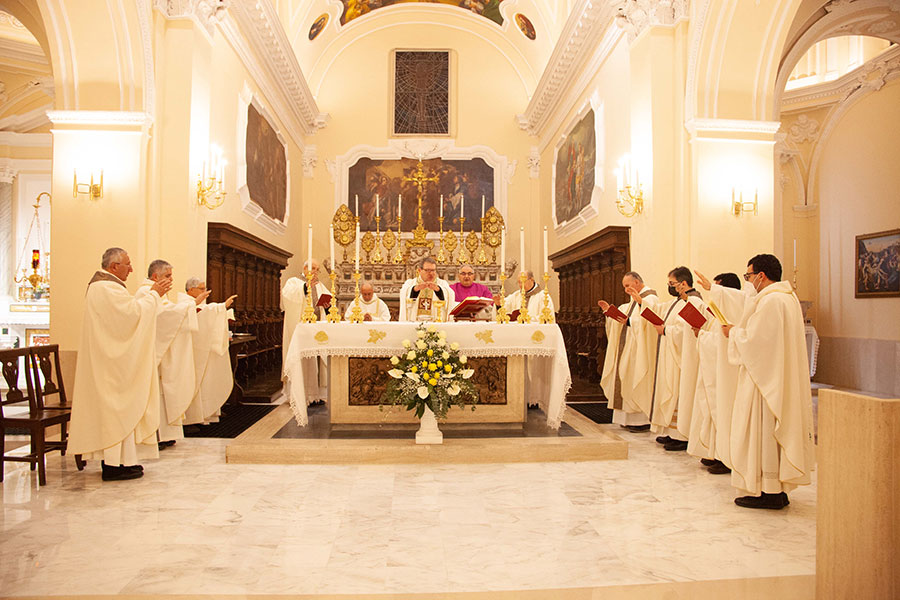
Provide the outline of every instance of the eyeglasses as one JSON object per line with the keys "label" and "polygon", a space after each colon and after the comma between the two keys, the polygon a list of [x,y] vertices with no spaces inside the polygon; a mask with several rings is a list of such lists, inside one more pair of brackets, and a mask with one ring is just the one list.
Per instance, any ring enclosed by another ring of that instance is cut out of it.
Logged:
{"label": "eyeglasses", "polygon": [[752,277],[758,274],[757,272],[748,272],[743,275],[744,280],[748,282],[749,282]]}

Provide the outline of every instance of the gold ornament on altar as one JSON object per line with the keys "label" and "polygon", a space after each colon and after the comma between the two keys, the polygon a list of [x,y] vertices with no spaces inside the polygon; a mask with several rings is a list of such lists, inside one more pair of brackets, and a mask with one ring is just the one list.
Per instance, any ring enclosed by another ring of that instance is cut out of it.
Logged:
{"label": "gold ornament on altar", "polygon": [[448,231],[444,233],[443,244],[444,248],[448,254],[448,260],[455,250],[456,250],[458,243],[456,234],[452,231]]}
{"label": "gold ornament on altar", "polygon": [[347,262],[347,248],[355,242],[356,217],[349,209],[346,204],[341,204],[333,217],[334,235],[335,242],[343,247],[343,261]]}
{"label": "gold ornament on altar", "polygon": [[368,231],[362,235],[361,242],[361,246],[362,250],[366,252],[367,258],[375,248],[376,240],[374,234]]}
{"label": "gold ornament on altar", "polygon": [[475,260],[475,252],[479,249],[480,241],[477,233],[473,231],[468,233],[465,239],[465,246],[472,260]]}
{"label": "gold ornament on altar", "polygon": [[492,205],[486,212],[482,220],[482,232],[481,236],[483,245],[491,249],[492,253],[490,263],[497,263],[496,250],[500,247],[502,234],[504,226],[504,220],[500,212]]}
{"label": "gold ornament on altar", "polygon": [[387,252],[388,257],[391,257],[391,252],[397,244],[397,237],[392,230],[388,229],[384,234],[382,238],[382,245]]}

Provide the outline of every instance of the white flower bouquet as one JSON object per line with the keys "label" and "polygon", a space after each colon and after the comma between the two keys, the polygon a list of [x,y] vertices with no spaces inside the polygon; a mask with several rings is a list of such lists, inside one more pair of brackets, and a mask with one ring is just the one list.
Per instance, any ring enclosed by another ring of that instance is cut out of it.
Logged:
{"label": "white flower bouquet", "polygon": [[446,332],[437,330],[435,324],[422,324],[417,327],[416,341],[403,340],[404,353],[390,358],[393,367],[388,373],[391,378],[381,399],[382,404],[405,406],[407,410],[415,410],[418,418],[422,417],[427,406],[438,420],[445,418],[451,406],[456,405],[462,408],[468,403],[474,411],[478,397],[476,389],[471,379],[475,371],[468,366],[468,358],[459,352],[459,344],[446,342]]}

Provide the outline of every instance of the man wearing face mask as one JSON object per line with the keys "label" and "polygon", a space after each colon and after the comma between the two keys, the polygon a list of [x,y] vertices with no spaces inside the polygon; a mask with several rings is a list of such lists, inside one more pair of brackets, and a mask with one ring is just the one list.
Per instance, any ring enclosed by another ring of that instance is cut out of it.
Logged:
{"label": "man wearing face mask", "polygon": [[693,288],[693,277],[688,267],[680,266],[668,273],[668,293],[676,299],[663,310],[665,316],[663,325],[655,325],[660,343],[657,358],[657,372],[651,419],[651,423],[661,435],[656,439],[669,451],[682,451],[687,449],[699,361],[695,331],[677,314],[690,302],[702,314],[707,315],[706,308],[699,293]]}
{"label": "man wearing face mask", "polygon": [[810,473],[814,466],[814,449],[812,429],[812,408],[808,361],[802,310],[789,282],[781,281],[782,267],[775,255],[761,254],[750,259],[744,277],[758,293],[749,300],[738,325],[724,325],[721,330],[728,339],[728,360],[739,368],[731,425],[732,485],[750,495],[735,498],[736,505],[749,508],[780,509],[788,505],[787,492],[798,486],[810,483]]}

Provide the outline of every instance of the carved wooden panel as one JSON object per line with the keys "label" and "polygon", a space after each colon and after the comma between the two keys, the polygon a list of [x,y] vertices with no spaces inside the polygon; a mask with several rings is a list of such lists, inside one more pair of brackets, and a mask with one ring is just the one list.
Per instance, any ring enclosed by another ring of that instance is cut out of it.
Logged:
{"label": "carved wooden panel", "polygon": [[619,304],[625,301],[625,295],[621,285],[621,278],[630,268],[629,227],[610,226],[550,256],[554,270],[558,272],[560,296],[557,313],[557,321],[562,331],[573,376],[599,383],[606,351],[606,339],[604,318],[596,302],[602,298]]}

